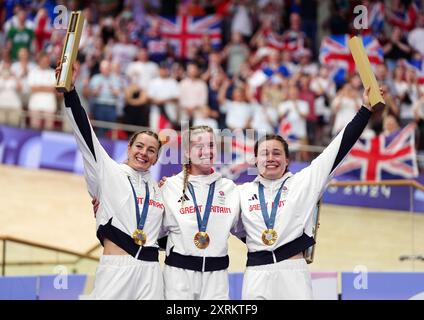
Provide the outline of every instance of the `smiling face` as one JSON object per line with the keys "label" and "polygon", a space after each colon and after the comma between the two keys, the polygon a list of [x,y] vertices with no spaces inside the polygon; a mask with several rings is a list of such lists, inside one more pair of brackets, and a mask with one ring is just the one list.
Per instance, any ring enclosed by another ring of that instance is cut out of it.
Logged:
{"label": "smiling face", "polygon": [[288,164],[289,160],[286,153],[286,149],[281,140],[274,139],[264,140],[258,144],[256,156],[256,164],[260,175],[267,179],[274,180],[278,179],[282,177],[286,171]]}
{"label": "smiling face", "polygon": [[189,153],[185,155],[188,156],[190,160],[190,173],[193,175],[206,174],[210,174],[215,158],[216,153],[217,153],[215,137],[213,132],[207,131],[198,131],[194,130],[190,132]]}
{"label": "smiling face", "polygon": [[130,144],[128,146],[128,166],[135,170],[144,171],[148,170],[151,166],[155,164],[157,160],[160,147],[159,141],[154,136],[144,133],[139,133],[135,138],[130,140]]}

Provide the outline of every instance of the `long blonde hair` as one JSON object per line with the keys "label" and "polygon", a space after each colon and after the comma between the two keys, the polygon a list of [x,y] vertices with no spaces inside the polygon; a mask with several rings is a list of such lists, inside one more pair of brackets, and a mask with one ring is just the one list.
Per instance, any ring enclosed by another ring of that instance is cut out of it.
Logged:
{"label": "long blonde hair", "polygon": [[185,194],[188,184],[188,178],[189,176],[191,163],[189,154],[190,154],[189,147],[190,143],[190,139],[193,134],[205,132],[213,133],[213,129],[208,126],[201,125],[199,126],[192,126],[182,134],[182,140],[184,159],[182,167],[183,173],[183,181],[182,204],[183,207],[185,199]]}

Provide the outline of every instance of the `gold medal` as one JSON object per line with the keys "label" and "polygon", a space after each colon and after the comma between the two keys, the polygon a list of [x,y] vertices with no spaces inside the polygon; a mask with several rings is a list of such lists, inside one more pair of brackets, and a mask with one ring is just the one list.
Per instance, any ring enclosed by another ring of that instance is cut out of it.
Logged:
{"label": "gold medal", "polygon": [[194,237],[194,242],[197,248],[198,247],[200,249],[204,249],[209,246],[210,241],[209,234],[208,236],[207,232],[197,232]]}
{"label": "gold medal", "polygon": [[147,237],[146,232],[145,234],[144,230],[138,229],[136,229],[133,234],[132,236],[134,240],[135,243],[140,246],[144,245],[146,243]]}
{"label": "gold medal", "polygon": [[262,236],[262,240],[265,245],[273,245],[276,241],[278,237],[277,232],[273,229],[267,229],[263,231]]}

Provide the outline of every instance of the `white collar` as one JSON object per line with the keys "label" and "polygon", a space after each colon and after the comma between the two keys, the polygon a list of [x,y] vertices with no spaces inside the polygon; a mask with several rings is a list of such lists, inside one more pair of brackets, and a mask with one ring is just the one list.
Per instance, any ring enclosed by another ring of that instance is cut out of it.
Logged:
{"label": "white collar", "polygon": [[136,170],[127,165],[128,164],[123,163],[122,165],[121,163],[121,167],[125,173],[126,173],[131,177],[135,178],[136,179],[141,179],[145,181],[146,182],[150,182],[151,178],[150,170],[149,172],[148,170],[146,171]]}
{"label": "white collar", "polygon": [[[188,180],[188,181],[194,185],[209,185],[223,177],[222,176],[221,174],[215,171],[210,174],[206,175],[189,175]],[[182,180],[184,179],[184,175],[183,171],[176,176],[178,177]]]}
{"label": "white collar", "polygon": [[259,182],[263,184],[265,188],[278,186],[287,178],[292,176],[293,174],[290,172],[286,172],[281,178],[272,180],[270,179],[265,178],[260,175],[257,176],[254,181],[255,183],[259,183]]}

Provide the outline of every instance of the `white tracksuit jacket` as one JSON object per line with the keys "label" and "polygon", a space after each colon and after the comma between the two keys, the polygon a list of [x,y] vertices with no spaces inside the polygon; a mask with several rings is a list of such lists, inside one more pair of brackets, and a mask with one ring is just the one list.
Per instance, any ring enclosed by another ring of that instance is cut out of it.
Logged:
{"label": "white tracksuit jacket", "polygon": [[[369,119],[371,112],[363,106],[355,118],[340,132],[320,155],[307,167],[295,174],[288,172],[281,178],[277,180],[269,180],[259,176],[252,182],[246,183],[238,187],[239,191],[242,212],[241,217],[246,234],[246,242],[249,252],[264,251],[271,251],[298,238],[305,232],[308,236],[312,236],[313,214],[317,203],[335,171],[361,134]],[[268,214],[271,213],[272,204],[281,183],[289,176],[283,188],[279,202],[274,228],[279,236],[277,240],[272,246],[265,245],[262,241],[262,232],[267,229],[261,212],[258,191],[258,183],[261,182],[264,186],[265,201],[267,205]]]}
{"label": "white tracksuit jacket", "polygon": [[169,178],[161,189],[165,207],[165,214],[163,222],[164,231],[168,233],[167,252],[167,256],[172,248],[177,253],[184,255],[203,257],[219,257],[226,256],[228,251],[228,240],[230,232],[237,233],[237,229],[239,225],[239,214],[240,210],[238,194],[234,182],[226,178],[222,178],[220,174],[215,172],[209,175],[189,176],[189,181],[194,187],[197,203],[200,208],[200,212],[203,217],[208,192],[210,184],[216,181],[215,189],[211,212],[209,218],[206,231],[210,238],[210,243],[208,247],[204,249],[200,249],[195,246],[193,239],[198,230],[196,214],[191,195],[188,189],[185,191],[186,199],[182,206],[183,173],[181,172],[177,175]]}
{"label": "white tracksuit jacket", "polygon": [[[150,200],[149,210],[144,227],[147,237],[145,247],[157,247],[157,240],[162,223],[164,207],[160,190],[157,184],[151,177],[150,173],[137,171],[125,164],[119,164],[111,159],[99,142],[80,103],[78,96],[75,91],[65,94],[66,112],[71,122],[76,139],[84,160],[84,174],[90,195],[101,202],[96,216],[97,236],[102,243],[104,237],[111,235],[112,239],[108,239],[122,247],[121,238],[122,232],[131,237],[137,226],[135,203],[132,189],[127,177],[129,176],[136,192],[141,214],[145,195],[145,182],[149,184]],[[136,252],[128,252],[130,248],[126,247],[127,252],[134,256]]]}

